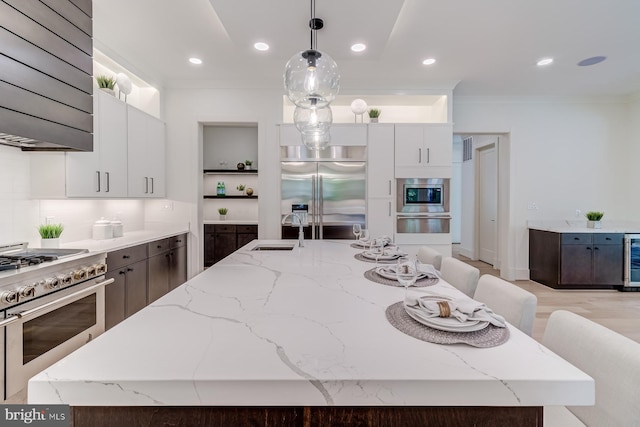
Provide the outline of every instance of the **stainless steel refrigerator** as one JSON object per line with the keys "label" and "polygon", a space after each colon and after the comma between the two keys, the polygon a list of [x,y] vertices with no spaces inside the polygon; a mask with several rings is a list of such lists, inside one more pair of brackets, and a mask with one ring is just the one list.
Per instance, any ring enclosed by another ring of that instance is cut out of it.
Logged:
{"label": "stainless steel refrigerator", "polygon": [[[332,146],[320,151],[311,151],[302,146],[286,146],[281,148],[281,218],[293,211],[300,213],[304,223],[305,239],[353,239],[352,227],[356,222],[366,227],[366,147],[357,146],[341,147]],[[298,234],[297,217],[288,217],[282,228],[282,238],[297,238]],[[304,215],[304,208],[308,209],[308,213]]]}

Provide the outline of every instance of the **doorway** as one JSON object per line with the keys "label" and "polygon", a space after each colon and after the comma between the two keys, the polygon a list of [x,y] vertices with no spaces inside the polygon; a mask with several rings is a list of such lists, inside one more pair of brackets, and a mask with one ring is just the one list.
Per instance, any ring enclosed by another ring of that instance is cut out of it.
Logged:
{"label": "doorway", "polygon": [[491,144],[477,150],[477,169],[476,173],[477,179],[477,222],[478,220],[477,235],[478,259],[494,266],[496,265],[497,253],[497,221],[498,187],[497,152],[495,144]]}

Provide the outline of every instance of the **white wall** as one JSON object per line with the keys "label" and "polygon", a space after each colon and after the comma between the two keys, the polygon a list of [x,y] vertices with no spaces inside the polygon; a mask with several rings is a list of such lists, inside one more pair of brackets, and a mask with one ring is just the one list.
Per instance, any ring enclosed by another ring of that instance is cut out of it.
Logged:
{"label": "white wall", "polygon": [[202,230],[194,225],[203,222],[201,192],[203,181],[202,145],[203,135],[203,124],[229,123],[258,123],[258,163],[260,164],[257,190],[259,211],[259,238],[278,238],[280,232],[279,213],[280,176],[279,149],[275,125],[282,121],[282,90],[224,89],[169,89],[164,93],[167,140],[167,198],[191,205],[190,221],[194,235],[189,250],[200,255],[191,259],[193,272],[199,270],[203,264],[203,258],[201,238]]}
{"label": "white wall", "polygon": [[[630,112],[639,108],[625,99],[590,99],[501,98],[455,97],[453,103],[454,133],[509,133],[509,199],[506,241],[502,242],[503,254],[502,276],[508,279],[528,279],[528,233],[525,222],[530,219],[575,219],[575,210],[604,210],[609,220],[634,220],[634,210],[629,209],[631,193],[631,179],[639,173],[632,171],[635,166],[629,150],[637,152],[637,138],[640,132],[636,127],[635,142],[631,141]],[[529,202],[535,202],[539,210],[526,210]]]}

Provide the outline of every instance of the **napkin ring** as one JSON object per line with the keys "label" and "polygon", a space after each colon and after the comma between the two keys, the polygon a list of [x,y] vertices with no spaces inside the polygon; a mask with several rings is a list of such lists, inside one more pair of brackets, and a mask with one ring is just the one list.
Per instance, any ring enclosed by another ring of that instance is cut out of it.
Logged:
{"label": "napkin ring", "polygon": [[451,313],[450,307],[447,301],[438,301],[437,303],[439,307],[439,311],[440,311],[439,317],[450,317]]}

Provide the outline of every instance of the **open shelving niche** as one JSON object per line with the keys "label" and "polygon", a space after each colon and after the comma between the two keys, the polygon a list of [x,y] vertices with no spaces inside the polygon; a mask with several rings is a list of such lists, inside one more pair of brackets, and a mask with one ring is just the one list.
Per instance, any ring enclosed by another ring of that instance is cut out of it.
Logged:
{"label": "open shelving niche", "polygon": [[[203,217],[205,222],[219,220],[218,208],[225,207],[229,209],[226,221],[230,223],[256,223],[258,219],[258,134],[257,123],[240,123],[236,124],[214,124],[203,126]],[[225,196],[216,196],[216,189],[219,181],[225,182],[226,192]],[[251,197],[235,188],[241,184],[251,188],[255,191]],[[238,170],[236,165],[246,160],[252,160],[251,169]]]}

